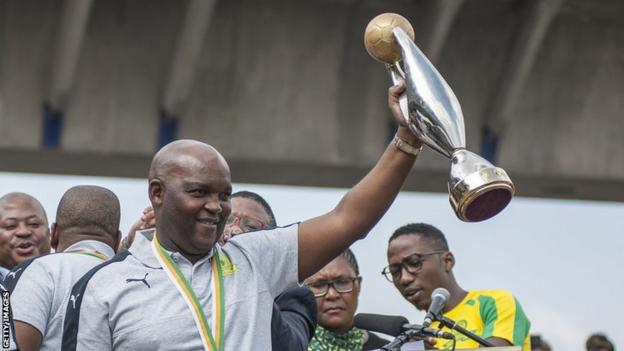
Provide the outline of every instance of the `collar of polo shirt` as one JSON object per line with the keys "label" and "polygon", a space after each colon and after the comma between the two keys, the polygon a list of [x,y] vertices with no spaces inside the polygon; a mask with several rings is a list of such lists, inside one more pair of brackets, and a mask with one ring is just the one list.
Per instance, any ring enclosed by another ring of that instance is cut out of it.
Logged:
{"label": "collar of polo shirt", "polygon": [[[129,250],[133,256],[147,266],[153,268],[159,268],[161,267],[160,263],[151,250],[151,245],[150,240],[143,235],[137,235],[135,238],[135,242],[141,244],[133,244]],[[213,249],[204,257],[193,264],[179,252],[172,252],[163,247],[163,249],[172,259],[177,264],[196,266],[202,264],[212,258],[213,254]],[[220,245],[215,245],[216,250],[221,250]]]}

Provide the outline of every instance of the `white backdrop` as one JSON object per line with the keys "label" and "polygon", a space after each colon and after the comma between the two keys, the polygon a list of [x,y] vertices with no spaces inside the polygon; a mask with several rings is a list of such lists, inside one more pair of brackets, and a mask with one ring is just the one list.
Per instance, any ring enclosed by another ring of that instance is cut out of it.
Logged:
{"label": "white backdrop", "polygon": [[[447,236],[450,245],[457,258],[455,273],[460,285],[467,289],[502,288],[511,290],[519,299],[532,323],[532,333],[541,334],[556,350],[577,351],[584,350],[584,341],[589,334],[599,331],[606,333],[616,344],[616,349],[624,347],[624,337],[618,316],[624,315],[624,308],[621,299],[624,294],[624,280],[619,270],[624,266],[624,230],[621,224],[624,213],[624,204],[580,201],[568,201],[516,198],[503,213],[485,223],[467,224],[456,219],[451,209],[446,195],[403,192],[387,214],[363,241],[358,242],[352,247],[359,261],[364,280],[359,312],[403,315],[414,322],[422,322],[423,315],[402,299],[394,287],[381,276],[380,271],[386,264],[385,252],[388,237],[395,228],[410,222],[427,222],[439,227]],[[126,232],[148,203],[146,180],[0,173],[0,194],[15,191],[24,191],[41,200],[52,222],[58,201],[65,190],[74,185],[91,184],[107,187],[117,194],[122,204],[122,232]],[[334,207],[346,190],[338,189],[271,186],[235,184],[235,190],[253,190],[264,196],[273,208],[280,225],[306,219],[323,213]]]}

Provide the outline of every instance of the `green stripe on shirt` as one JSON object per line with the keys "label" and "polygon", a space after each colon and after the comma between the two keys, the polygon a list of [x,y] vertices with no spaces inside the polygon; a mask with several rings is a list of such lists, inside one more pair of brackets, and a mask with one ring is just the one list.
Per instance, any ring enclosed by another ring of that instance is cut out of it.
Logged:
{"label": "green stripe on shirt", "polygon": [[523,345],[525,339],[526,339],[528,332],[530,328],[530,322],[524,313],[523,309],[514,297],[514,301],[516,306],[516,310],[514,322],[513,341],[513,345]]}
{"label": "green stripe on shirt", "polygon": [[498,319],[498,314],[496,304],[494,298],[488,296],[480,295],[477,299],[479,300],[480,306],[480,313],[482,321],[488,321],[488,324],[484,324],[484,328],[481,337],[485,339],[493,336],[493,333],[495,324]]}

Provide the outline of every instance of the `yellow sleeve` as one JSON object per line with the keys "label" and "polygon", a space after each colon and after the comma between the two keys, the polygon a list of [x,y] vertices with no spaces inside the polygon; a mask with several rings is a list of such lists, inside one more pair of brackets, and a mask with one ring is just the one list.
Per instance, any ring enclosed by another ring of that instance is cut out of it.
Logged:
{"label": "yellow sleeve", "polygon": [[480,312],[484,327],[482,337],[487,338],[492,337],[496,337],[504,339],[517,346],[522,346],[529,332],[530,324],[520,305],[511,293],[506,291],[496,291],[488,295],[483,295],[479,297],[480,303]]}

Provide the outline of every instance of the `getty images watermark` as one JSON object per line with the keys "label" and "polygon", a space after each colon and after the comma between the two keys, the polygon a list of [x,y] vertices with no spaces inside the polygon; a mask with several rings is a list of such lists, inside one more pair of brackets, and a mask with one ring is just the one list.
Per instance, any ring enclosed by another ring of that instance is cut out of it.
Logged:
{"label": "getty images watermark", "polygon": [[10,346],[11,337],[10,332],[10,296],[8,291],[2,291],[2,316],[1,321],[2,331],[1,329],[2,335],[2,343],[1,345],[3,349],[8,349]]}

